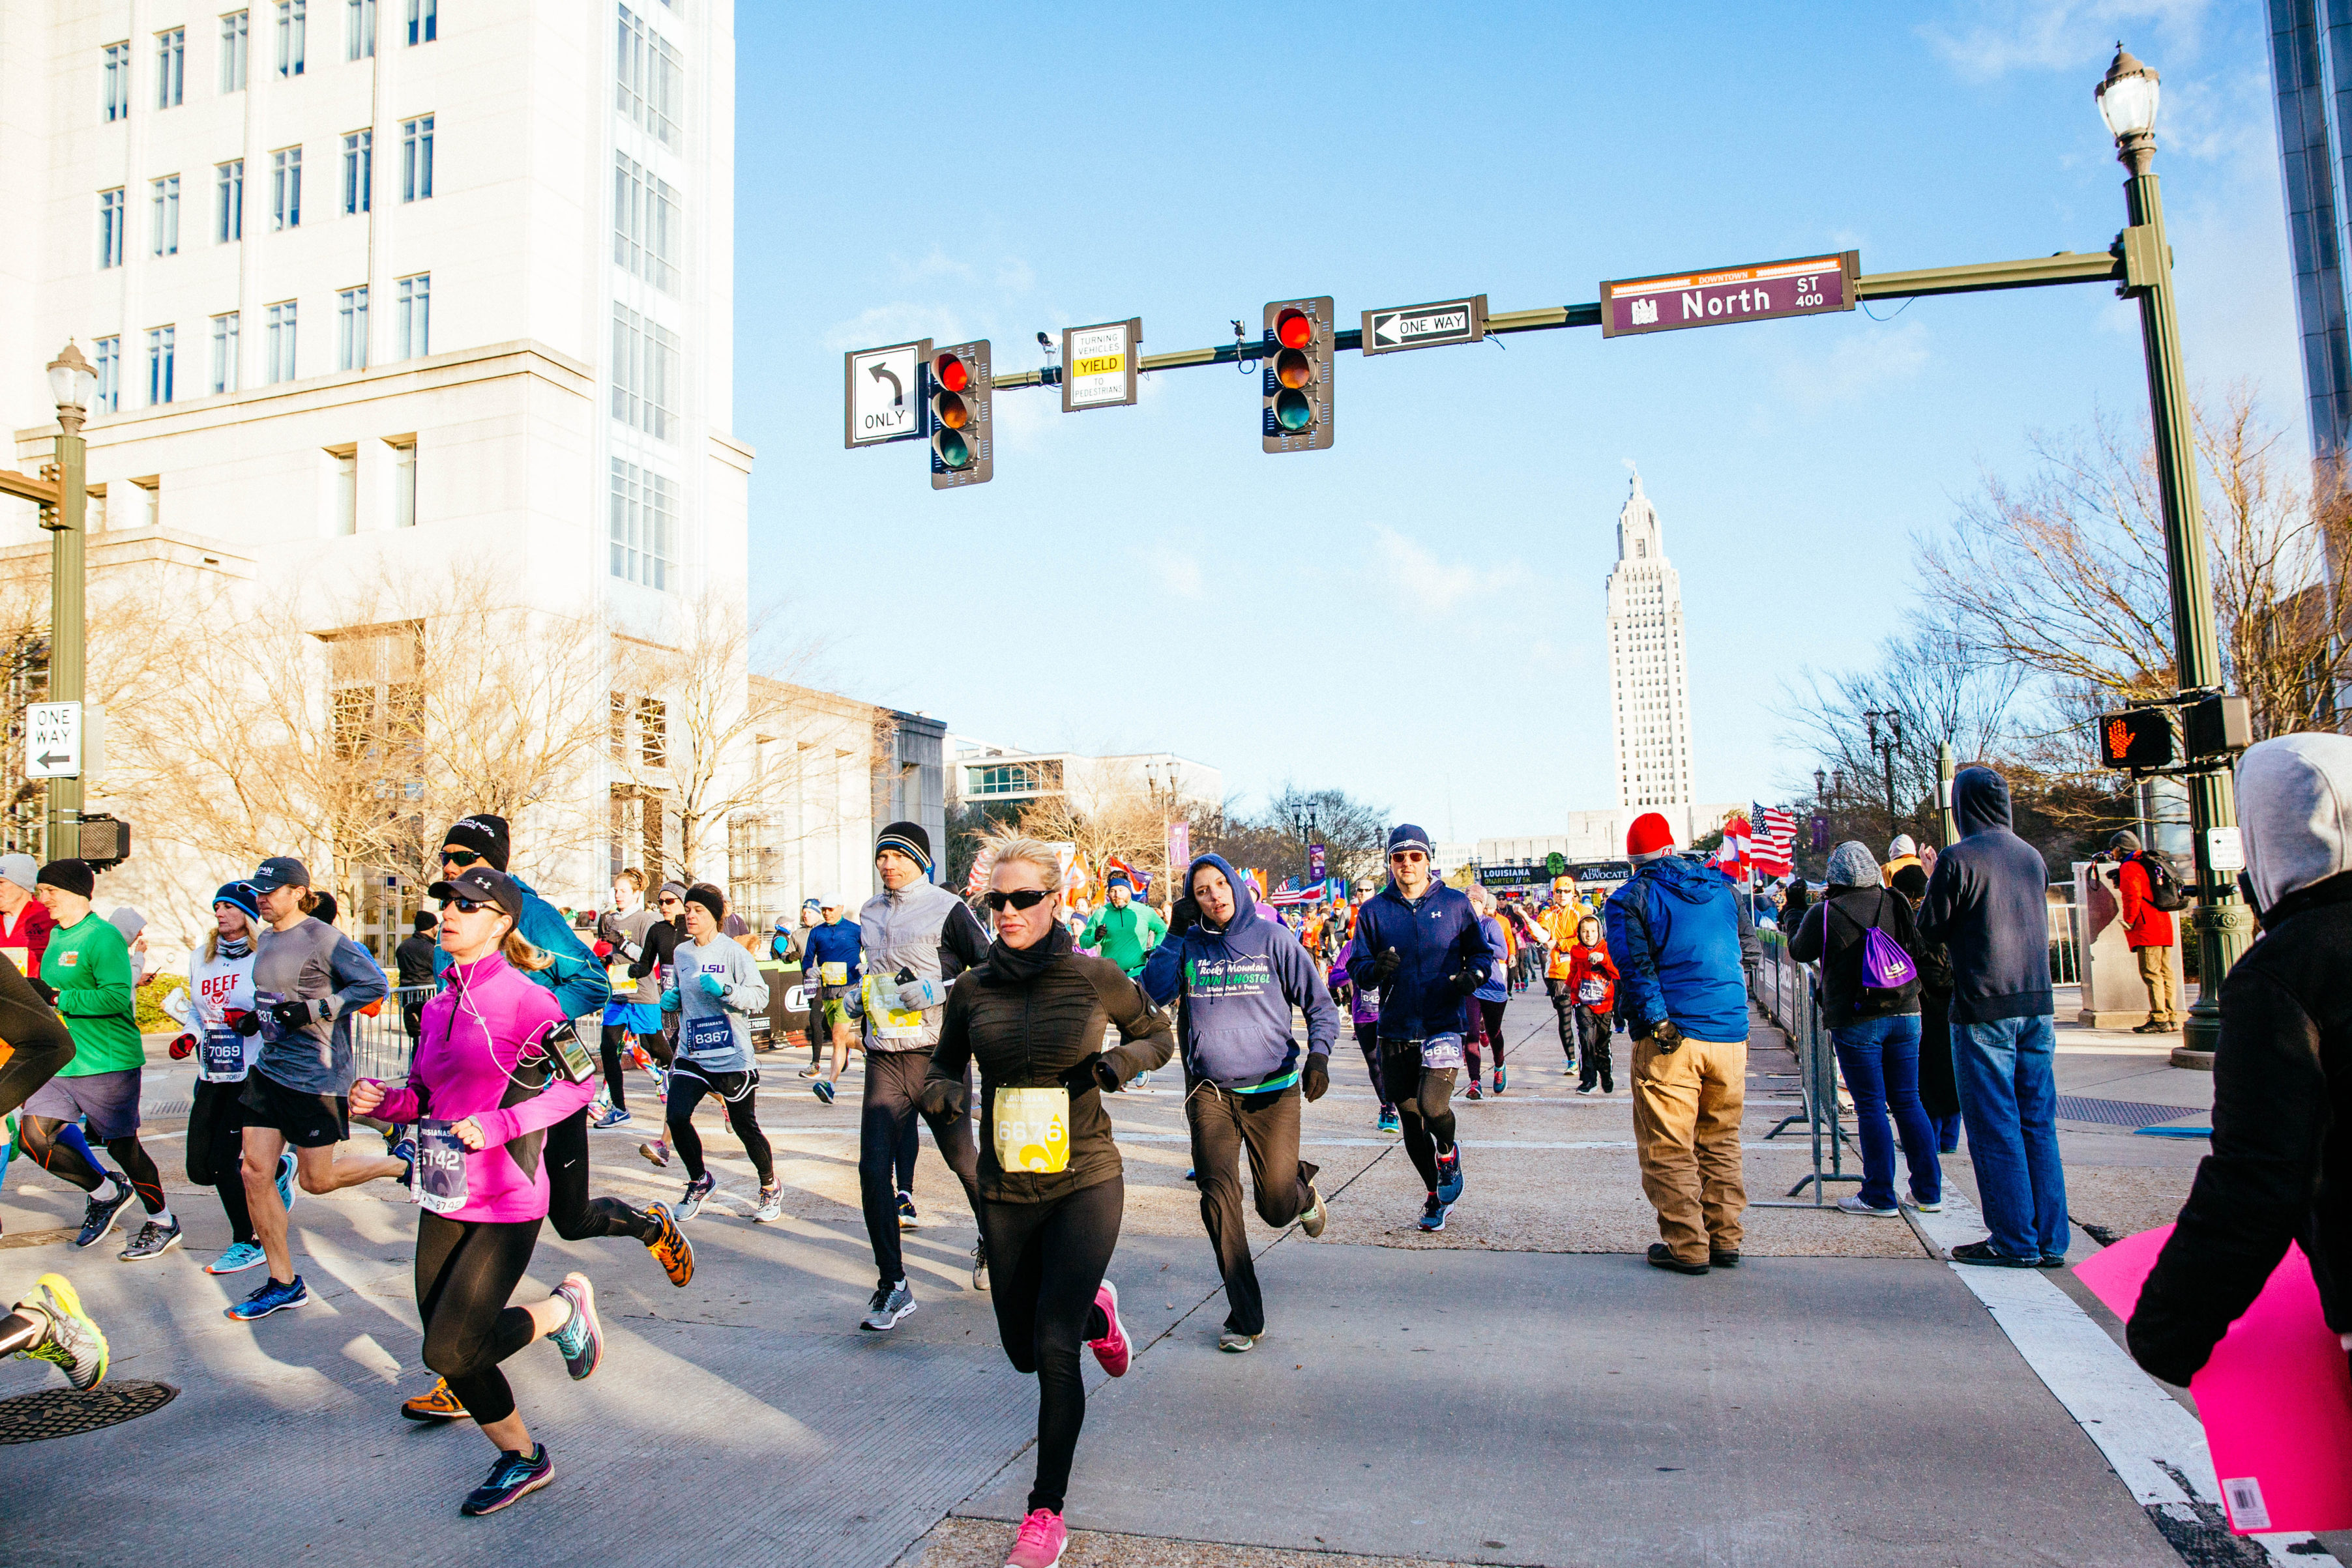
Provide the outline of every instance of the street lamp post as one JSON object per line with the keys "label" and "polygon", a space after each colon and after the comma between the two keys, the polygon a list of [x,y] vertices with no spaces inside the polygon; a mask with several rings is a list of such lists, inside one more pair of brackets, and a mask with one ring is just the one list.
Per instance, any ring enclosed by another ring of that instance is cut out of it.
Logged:
{"label": "street lamp post", "polygon": [[[2138,299],[2169,578],[2178,686],[2182,694],[2221,692],[2221,675],[2196,471],[2192,418],[2182,363],[2169,246],[2165,237],[2160,191],[2153,168],[2158,75],[2124,50],[2121,46],[2094,96],[2129,175],[2125,188],[2130,225],[2118,239],[2126,275],[2121,292]],[[2232,781],[2225,763],[2195,768],[2188,777],[2198,903],[2191,918],[2200,948],[2200,993],[2186,1022],[2183,1043],[2189,1049],[2210,1051],[2219,1043],[2221,982],[2251,941],[2252,920],[2229,876],[2212,866],[2213,830],[2236,826]]]}
{"label": "street lamp post", "polygon": [[[1890,841],[1900,831],[1896,807],[1892,759],[1902,744],[1902,716],[1894,710],[1871,710],[1864,714],[1869,747],[1880,757],[1884,774],[1885,807],[1889,821],[1888,835]],[[1879,728],[1883,723],[1887,729],[1883,738]]]}
{"label": "street lamp post", "polygon": [[[84,622],[86,483],[86,443],[80,434],[95,388],[95,371],[71,340],[47,371],[59,425],[55,445],[58,501],[43,524],[52,531],[52,599],[47,695],[50,701],[79,703],[84,698],[85,653]],[[45,856],[52,860],[78,855],[83,790],[80,777],[48,780],[44,843]]]}

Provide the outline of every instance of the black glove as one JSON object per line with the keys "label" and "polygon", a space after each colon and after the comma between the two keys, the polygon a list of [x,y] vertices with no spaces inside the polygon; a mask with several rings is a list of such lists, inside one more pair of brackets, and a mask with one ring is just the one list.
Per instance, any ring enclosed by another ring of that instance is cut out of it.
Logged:
{"label": "black glove", "polygon": [[1169,929],[1171,936],[1181,936],[1200,922],[1200,907],[1195,899],[1188,895],[1180,899],[1172,905],[1169,919]]}
{"label": "black glove", "polygon": [[1327,1054],[1317,1053],[1308,1055],[1303,1072],[1302,1094],[1307,1103],[1317,1102],[1327,1092],[1329,1086],[1328,1059]]}
{"label": "black glove", "polygon": [[1448,984],[1465,997],[1478,989],[1486,981],[1485,972],[1479,967],[1473,965],[1446,977]]}
{"label": "black glove", "polygon": [[1396,947],[1383,947],[1377,956],[1373,968],[1372,977],[1374,984],[1384,986],[1395,976],[1401,967],[1402,957]]}
{"label": "black glove", "polygon": [[968,1109],[967,1086],[961,1082],[940,1080],[925,1083],[919,1096],[919,1106],[927,1114],[936,1117],[961,1117]]}
{"label": "black glove", "polygon": [[1117,1092],[1123,1087],[1115,1069],[1100,1052],[1090,1052],[1062,1073],[1058,1081],[1073,1097],[1094,1087],[1105,1092]]}
{"label": "black glove", "polygon": [[236,1016],[231,1025],[234,1032],[242,1037],[249,1038],[258,1033],[260,1027],[260,1017],[256,1011],[243,1011]]}
{"label": "black glove", "polygon": [[305,1027],[314,1021],[312,1003],[306,1000],[290,1000],[271,1004],[267,1010],[279,1029],[290,1030]]}
{"label": "black glove", "polygon": [[1671,1054],[1678,1049],[1684,1039],[1682,1032],[1670,1018],[1660,1021],[1649,1029],[1649,1036],[1661,1055]]}

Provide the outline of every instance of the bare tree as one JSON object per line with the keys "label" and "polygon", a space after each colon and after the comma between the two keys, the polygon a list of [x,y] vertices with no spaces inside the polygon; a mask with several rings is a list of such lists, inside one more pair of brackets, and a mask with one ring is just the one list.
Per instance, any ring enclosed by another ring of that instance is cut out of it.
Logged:
{"label": "bare tree", "polygon": [[1021,832],[1051,842],[1071,843],[1093,876],[1100,877],[1113,857],[1151,875],[1156,885],[1164,885],[1167,821],[1136,765],[1105,764],[1065,779],[1065,790],[1033,800],[1019,814]]}

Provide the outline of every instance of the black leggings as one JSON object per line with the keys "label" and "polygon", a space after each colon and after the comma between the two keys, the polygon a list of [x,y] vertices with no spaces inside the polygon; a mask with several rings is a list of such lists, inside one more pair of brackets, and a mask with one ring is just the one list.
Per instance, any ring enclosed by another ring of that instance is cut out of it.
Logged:
{"label": "black leggings", "polygon": [[[882,1288],[887,1289],[905,1277],[897,1195],[911,1189],[920,1094],[931,1061],[928,1050],[899,1052],[866,1052],[866,1073],[860,1112],[859,1175],[862,1208]],[[978,1150],[970,1115],[927,1116],[940,1154],[959,1177],[977,1218],[982,1205],[977,1182]]]}
{"label": "black leggings", "polygon": [[670,1141],[679,1154],[690,1180],[700,1181],[705,1174],[702,1144],[691,1120],[694,1110],[706,1092],[721,1098],[729,1123],[744,1145],[763,1188],[774,1179],[771,1144],[756,1121],[757,1072],[714,1072],[707,1076],[687,1062],[677,1062],[670,1073],[667,1113]]}
{"label": "black leggings", "polygon": [[[55,1119],[28,1114],[19,1117],[20,1151],[58,1178],[87,1193],[96,1191],[107,1174],[84,1159],[71,1145],[57,1139],[61,1123]],[[104,1144],[149,1214],[160,1213],[166,1207],[159,1171],[134,1132]]]}
{"label": "black leggings", "polygon": [[980,1219],[992,1267],[992,1296],[1004,1350],[1015,1370],[1039,1380],[1038,1463],[1026,1510],[1061,1512],[1086,1402],[1078,1357],[1084,1342],[1108,1334],[1108,1322],[1094,1303],[1118,1237],[1123,1210],[1123,1179],[1117,1176],[1040,1204],[983,1200]]}
{"label": "black leggings", "polygon": [[232,1228],[233,1243],[256,1243],[241,1168],[243,1131],[247,1114],[241,1103],[243,1082],[197,1081],[185,1134],[185,1170],[190,1182],[214,1187]]}
{"label": "black leggings", "polygon": [[1548,978],[1545,982],[1549,998],[1556,1013],[1559,1038],[1564,1054],[1571,1064],[1578,1060],[1577,1027],[1575,1021],[1576,1004],[1569,982],[1561,978]]}
{"label": "black leggings", "polygon": [[1392,1108],[1383,1081],[1381,1061],[1381,1048],[1377,1034],[1377,1023],[1359,1021],[1354,1024],[1355,1036],[1364,1059],[1376,1098],[1384,1110]]}
{"label": "black leggings", "polygon": [[607,1022],[602,1025],[601,1040],[602,1061],[607,1095],[614,1111],[625,1111],[623,1053],[626,1048],[628,1031],[620,1023]]}
{"label": "black leggings", "polygon": [[1382,1040],[1382,1092],[1398,1109],[1403,1143],[1409,1157],[1431,1193],[1438,1186],[1437,1155],[1454,1150],[1457,1123],[1450,1106],[1457,1070],[1430,1071],[1420,1064],[1420,1041]]}
{"label": "black leggings", "polygon": [[476,1422],[486,1425],[506,1419],[516,1408],[511,1390],[498,1364],[537,1338],[529,1312],[508,1303],[530,1262],[541,1221],[461,1221],[420,1210],[415,1264],[415,1289],[423,1326],[423,1360],[427,1367],[443,1377]]}
{"label": "black leggings", "polygon": [[551,1183],[549,1216],[560,1238],[566,1240],[625,1236],[648,1243],[659,1234],[660,1225],[651,1215],[610,1197],[591,1200],[588,1195],[589,1169],[588,1111],[585,1106],[547,1129],[541,1154]]}

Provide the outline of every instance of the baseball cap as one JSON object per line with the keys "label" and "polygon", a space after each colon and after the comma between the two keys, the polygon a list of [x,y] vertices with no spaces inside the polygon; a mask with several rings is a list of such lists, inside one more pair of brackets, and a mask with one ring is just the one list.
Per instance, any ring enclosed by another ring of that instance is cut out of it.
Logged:
{"label": "baseball cap", "polygon": [[247,880],[256,892],[265,894],[287,887],[310,887],[311,883],[308,869],[299,859],[280,856],[263,860],[253,875]]}
{"label": "baseball cap", "polygon": [[522,894],[510,876],[485,865],[477,865],[467,869],[456,876],[433,883],[427,894],[446,904],[456,899],[491,904],[519,922],[524,908]]}

